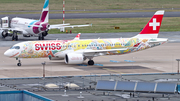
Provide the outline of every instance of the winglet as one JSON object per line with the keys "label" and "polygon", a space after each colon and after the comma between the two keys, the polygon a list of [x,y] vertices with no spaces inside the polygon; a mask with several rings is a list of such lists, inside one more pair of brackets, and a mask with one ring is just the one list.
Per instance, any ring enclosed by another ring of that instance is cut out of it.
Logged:
{"label": "winglet", "polygon": [[79,40],[80,38],[81,33],[77,33],[79,34],[73,39],[75,40]]}

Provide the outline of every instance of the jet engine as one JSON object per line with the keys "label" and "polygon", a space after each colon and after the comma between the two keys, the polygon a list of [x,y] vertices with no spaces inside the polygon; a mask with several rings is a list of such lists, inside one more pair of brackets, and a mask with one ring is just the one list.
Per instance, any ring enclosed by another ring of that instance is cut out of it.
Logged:
{"label": "jet engine", "polygon": [[68,64],[82,64],[84,60],[84,56],[81,54],[71,53],[69,53],[65,55],[65,63]]}
{"label": "jet engine", "polygon": [[8,36],[8,33],[4,30],[0,30],[0,37],[3,37],[4,38]]}
{"label": "jet engine", "polygon": [[49,56],[49,60],[63,60],[65,58],[53,57]]}

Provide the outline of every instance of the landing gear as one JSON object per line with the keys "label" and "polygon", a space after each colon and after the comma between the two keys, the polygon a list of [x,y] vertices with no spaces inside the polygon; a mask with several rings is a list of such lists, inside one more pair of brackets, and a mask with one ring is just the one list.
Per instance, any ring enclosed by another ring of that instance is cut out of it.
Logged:
{"label": "landing gear", "polygon": [[21,66],[21,59],[20,58],[16,58],[16,60],[18,60],[17,66]]}
{"label": "landing gear", "polygon": [[94,65],[94,61],[93,60],[89,60],[88,63],[88,65]]}
{"label": "landing gear", "polygon": [[40,40],[44,40],[44,37],[42,33],[41,33],[38,38]]}
{"label": "landing gear", "polygon": [[12,41],[16,40],[14,41],[18,41],[18,39],[17,32],[15,31],[13,31],[12,40]]}
{"label": "landing gear", "polygon": [[48,35],[48,31],[46,31],[42,33],[43,36],[47,36]]}
{"label": "landing gear", "polygon": [[17,63],[17,66],[21,66],[21,63]]}

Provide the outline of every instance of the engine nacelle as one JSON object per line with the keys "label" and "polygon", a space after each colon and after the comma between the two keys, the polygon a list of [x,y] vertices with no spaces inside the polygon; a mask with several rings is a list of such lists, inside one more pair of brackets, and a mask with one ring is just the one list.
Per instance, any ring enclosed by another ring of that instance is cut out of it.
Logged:
{"label": "engine nacelle", "polygon": [[63,60],[65,58],[53,57],[49,56],[49,60]]}
{"label": "engine nacelle", "polygon": [[8,32],[4,30],[0,30],[0,37],[4,38],[8,36]]}
{"label": "engine nacelle", "polygon": [[65,63],[68,64],[82,64],[84,60],[84,56],[81,54],[71,53],[69,53],[65,55]]}

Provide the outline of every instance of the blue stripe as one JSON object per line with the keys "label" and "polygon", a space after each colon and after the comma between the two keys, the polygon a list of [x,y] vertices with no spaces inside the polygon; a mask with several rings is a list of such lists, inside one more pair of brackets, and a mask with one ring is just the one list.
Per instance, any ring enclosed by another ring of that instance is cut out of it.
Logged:
{"label": "blue stripe", "polygon": [[76,64],[79,66],[86,66],[88,65],[80,64]]}
{"label": "blue stripe", "polygon": [[103,64],[95,64],[93,65],[99,66],[103,66]]}
{"label": "blue stripe", "polygon": [[121,61],[110,60],[110,62],[119,63]]}
{"label": "blue stripe", "polygon": [[136,61],[128,60],[123,60],[126,62],[134,62]]}
{"label": "blue stripe", "polygon": [[49,0],[46,0],[44,4],[44,5],[43,9],[47,8],[49,4]]}
{"label": "blue stripe", "polygon": [[24,91],[0,91],[0,94],[11,94],[18,93],[22,93]]}
{"label": "blue stripe", "polygon": [[[39,21],[37,20],[32,21],[29,25],[33,25],[35,23]],[[27,26],[30,27],[32,26]]]}

